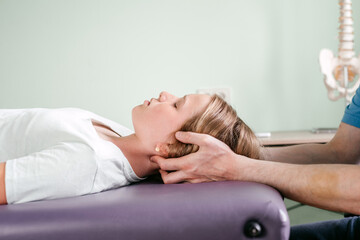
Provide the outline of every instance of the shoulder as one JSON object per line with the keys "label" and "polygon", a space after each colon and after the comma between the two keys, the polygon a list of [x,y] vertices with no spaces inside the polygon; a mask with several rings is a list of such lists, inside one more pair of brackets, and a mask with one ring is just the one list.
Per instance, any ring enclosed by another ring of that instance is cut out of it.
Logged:
{"label": "shoulder", "polygon": [[93,114],[92,113],[86,110],[78,108],[27,108],[25,109],[0,109],[0,118],[13,117],[25,117],[32,118],[30,117],[40,116],[42,117],[47,116],[51,117],[51,116],[72,115],[78,115],[83,114],[81,115],[88,114],[88,115]]}
{"label": "shoulder", "polygon": [[35,111],[34,109],[33,114],[42,119],[46,121],[52,121],[56,122],[63,121],[69,122],[67,121],[91,117],[92,113],[86,110],[78,108],[55,108],[51,109],[39,109]]}

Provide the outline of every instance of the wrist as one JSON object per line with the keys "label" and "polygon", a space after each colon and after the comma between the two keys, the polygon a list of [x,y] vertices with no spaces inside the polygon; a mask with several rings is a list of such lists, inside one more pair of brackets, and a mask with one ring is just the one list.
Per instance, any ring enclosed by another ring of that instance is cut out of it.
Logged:
{"label": "wrist", "polygon": [[253,175],[253,170],[255,169],[254,162],[256,162],[259,160],[252,159],[242,155],[239,155],[235,154],[233,163],[230,169],[228,174],[230,179],[228,180],[243,181],[252,181]]}
{"label": "wrist", "polygon": [[242,181],[248,181],[261,183],[271,185],[274,173],[278,170],[276,164],[278,163],[271,162],[264,160],[252,159],[244,156],[238,155],[236,161],[236,165],[234,168],[235,175],[234,173],[235,180]]}

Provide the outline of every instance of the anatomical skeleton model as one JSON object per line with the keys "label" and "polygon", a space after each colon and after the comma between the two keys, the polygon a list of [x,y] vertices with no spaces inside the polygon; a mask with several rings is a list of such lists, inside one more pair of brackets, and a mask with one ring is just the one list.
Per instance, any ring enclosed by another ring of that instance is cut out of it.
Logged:
{"label": "anatomical skeleton model", "polygon": [[338,57],[335,57],[331,50],[327,49],[322,49],[320,53],[319,59],[321,70],[324,75],[324,79],[328,92],[328,98],[334,101],[344,97],[348,105],[360,84],[359,78],[360,72],[360,56],[355,58],[354,45],[354,33],[352,13],[352,5],[351,0],[339,0],[340,10],[340,14],[339,21],[340,25],[339,30],[339,40]]}

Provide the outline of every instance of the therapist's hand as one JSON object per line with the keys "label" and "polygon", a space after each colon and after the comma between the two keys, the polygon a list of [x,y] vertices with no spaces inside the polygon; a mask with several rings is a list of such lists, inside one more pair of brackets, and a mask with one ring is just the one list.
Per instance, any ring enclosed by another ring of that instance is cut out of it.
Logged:
{"label": "therapist's hand", "polygon": [[151,160],[159,165],[160,170],[159,171],[162,177],[163,181],[167,184],[185,182],[194,183],[215,181],[234,180],[237,178],[231,170],[233,170],[236,163],[236,158],[240,156],[237,155],[223,142],[209,135],[190,132],[177,132],[176,137],[180,142],[199,145],[199,149],[197,152],[178,158],[171,158],[165,159],[159,156],[152,156]]}

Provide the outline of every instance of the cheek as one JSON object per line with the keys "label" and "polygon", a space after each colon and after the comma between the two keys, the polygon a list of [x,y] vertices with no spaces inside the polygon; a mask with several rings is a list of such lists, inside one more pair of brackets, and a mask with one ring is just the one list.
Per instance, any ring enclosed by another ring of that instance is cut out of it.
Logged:
{"label": "cheek", "polygon": [[146,109],[139,107],[135,107],[132,112],[133,122],[134,129],[137,135],[147,141],[151,141],[162,142],[168,139],[169,135],[172,134],[180,128],[182,124],[181,121],[181,116],[176,112],[166,108],[158,107],[159,108]]}
{"label": "cheek", "polygon": [[165,125],[165,121],[166,117],[162,117],[162,113],[163,112],[158,109],[154,108],[155,109],[149,109],[143,108],[140,106],[138,106],[132,109],[132,121],[135,132],[139,135],[143,136],[148,135],[152,135],[160,130],[161,130],[161,126]]}
{"label": "cheek", "polygon": [[169,132],[173,127],[175,122],[177,121],[176,116],[175,114],[167,109],[161,108],[157,108],[147,115],[149,123],[152,125],[148,127],[153,128],[155,132],[156,131],[163,133]]}
{"label": "cheek", "polygon": [[167,109],[163,109],[159,108],[160,109],[155,109],[151,113],[147,114],[146,125],[148,129],[147,131],[154,136],[158,137],[159,138],[166,138],[180,127],[179,124],[179,116],[176,115],[176,112]]}

